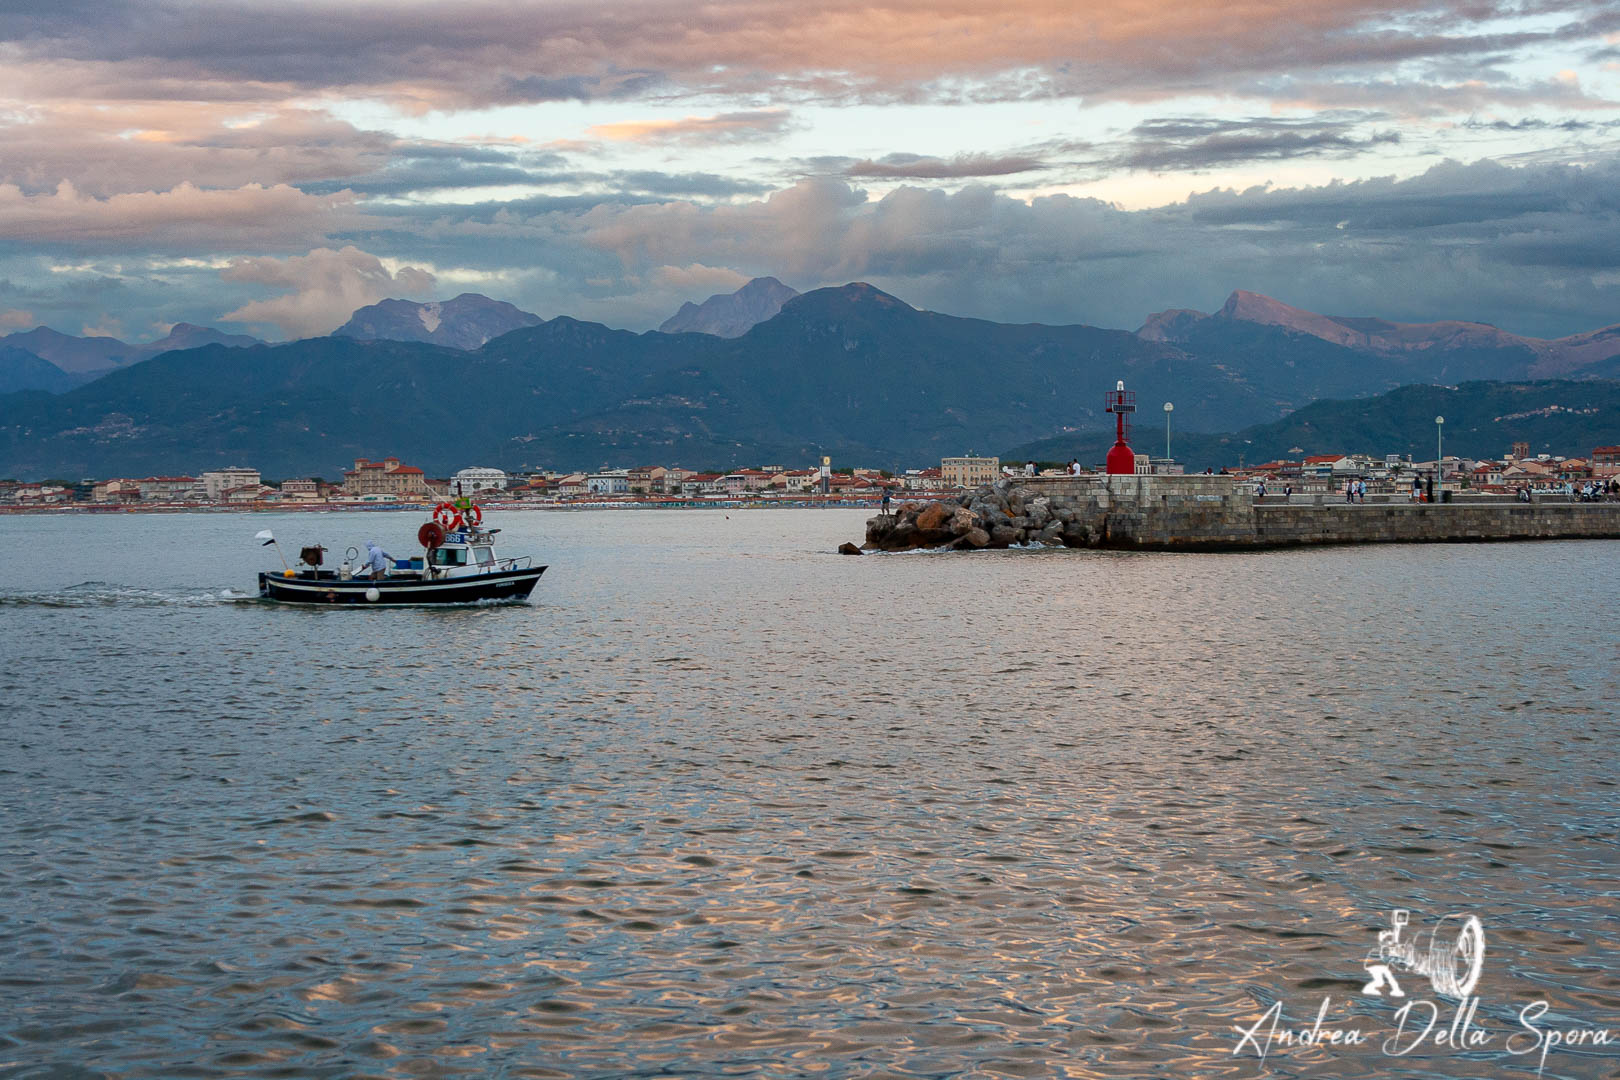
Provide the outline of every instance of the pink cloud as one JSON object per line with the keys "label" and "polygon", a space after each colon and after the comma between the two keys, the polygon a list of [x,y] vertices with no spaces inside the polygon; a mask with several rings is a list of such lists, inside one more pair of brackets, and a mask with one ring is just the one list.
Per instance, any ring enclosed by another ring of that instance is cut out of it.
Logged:
{"label": "pink cloud", "polygon": [[344,323],[356,309],[392,296],[420,296],[430,294],[435,284],[434,274],[408,265],[391,272],[378,257],[348,245],[340,250],[319,247],[305,255],[277,258],[267,256],[235,259],[220,275],[224,280],[294,290],[281,296],[252,301],[220,317],[223,321],[275,325],[290,337],[304,337],[327,333]]}
{"label": "pink cloud", "polygon": [[264,0],[225,5],[170,1],[168,19],[146,17],[130,0],[107,0],[99,19],[74,8],[14,45],[13,80],[28,101],[61,95],[95,99],[284,100],[326,90],[364,93],[412,110],[459,108],[517,101],[636,98],[652,92],[745,93],[767,99],[862,97],[889,100],[984,94],[1006,98],[1053,94],[1103,98],[1182,91],[1227,92],[1251,77],[1318,71],[1387,71],[1404,62],[1504,54],[1528,46],[1599,40],[1614,25],[1603,4],[1566,0],[1541,7],[1565,25],[1503,33],[1524,8],[1512,0],[1442,0],[1417,7],[1400,0],[1244,0],[1237,4],[1189,4],[1155,0],[1006,0],[992,5],[976,0],[721,0],[699,5],[672,0],[614,3],[579,0],[471,0],[455,5],[403,5],[381,14],[373,4],[289,6]]}
{"label": "pink cloud", "polygon": [[352,198],[346,193],[313,197],[284,184],[269,187],[253,184],[230,190],[206,190],[185,182],[167,191],[132,192],[97,199],[80,193],[71,183],[63,181],[52,194],[27,195],[16,184],[0,184],[0,240],[35,248],[83,251],[208,251],[300,247],[356,219],[348,211]]}
{"label": "pink cloud", "polygon": [[788,127],[790,118],[785,109],[727,113],[705,117],[691,116],[676,120],[661,120],[599,124],[587,129],[587,135],[612,141],[655,142],[694,141],[700,142],[741,141],[764,138],[781,133]]}

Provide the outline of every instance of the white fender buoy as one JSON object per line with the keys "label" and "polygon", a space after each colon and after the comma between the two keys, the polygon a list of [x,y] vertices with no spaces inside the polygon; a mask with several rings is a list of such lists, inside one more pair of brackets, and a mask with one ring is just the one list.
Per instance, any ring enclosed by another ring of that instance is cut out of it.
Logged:
{"label": "white fender buoy", "polygon": [[380,591],[374,587],[370,587],[366,591],[364,595],[367,601],[375,602],[380,599]]}

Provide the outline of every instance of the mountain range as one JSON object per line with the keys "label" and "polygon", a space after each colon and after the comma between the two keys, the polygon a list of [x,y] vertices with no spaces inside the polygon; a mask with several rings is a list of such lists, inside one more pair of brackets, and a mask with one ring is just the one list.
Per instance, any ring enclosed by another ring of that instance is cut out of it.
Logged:
{"label": "mountain range", "polygon": [[1190,310],[1172,310],[1152,315],[1136,333],[1144,339],[1179,344],[1194,344],[1235,325],[1266,326],[1388,359],[1444,356],[1435,373],[1442,378],[1449,374],[1484,375],[1481,367],[1493,365],[1533,378],[1615,372],[1614,360],[1620,353],[1620,324],[1559,339],[1539,339],[1515,335],[1485,323],[1454,321],[1426,323],[1397,323],[1375,318],[1319,315],[1253,292],[1240,290],[1233,292],[1220,312],[1208,315]]}
{"label": "mountain range", "polygon": [[[776,314],[732,339],[706,333],[632,333],[561,317],[511,331],[468,351],[441,344],[336,336],[228,351],[221,345],[171,352],[59,395],[37,392],[0,396],[0,475],[34,476],[168,472],[247,462],[273,476],[335,472],[354,457],[393,454],[441,474],[476,461],[508,467],[592,468],[648,462],[719,468],[759,462],[806,463],[828,453],[840,461],[909,468],[952,454],[1026,445],[1033,439],[1075,439],[1108,427],[1102,394],[1123,378],[1156,424],[1159,403],[1174,400],[1177,427],[1187,431],[1240,431],[1269,424],[1317,400],[1368,397],[1410,383],[1529,379],[1550,356],[1583,380],[1620,375],[1620,339],[1610,330],[1583,336],[1585,350],[1550,353],[1530,339],[1381,328],[1378,343],[1339,334],[1371,332],[1239,292],[1220,313],[1166,312],[1136,333],[1083,326],[1010,325],[921,311],[865,283],[790,297]],[[1428,342],[1402,350],[1388,341]]]}
{"label": "mountain range", "polygon": [[712,295],[700,305],[688,301],[657,329],[663,333],[697,332],[728,338],[740,337],[754,326],[775,316],[786,302],[801,294],[772,277],[754,278],[733,293]]}
{"label": "mountain range", "polygon": [[[1171,451],[1192,470],[1284,459],[1299,460],[1303,454],[1398,454],[1432,462],[1437,448],[1436,416],[1443,416],[1443,453],[1500,460],[1518,440],[1529,444],[1531,453],[1587,457],[1596,446],[1620,443],[1620,380],[1475,381],[1451,385],[1408,385],[1375,397],[1313,402],[1279,420],[1228,433],[1212,434],[1171,432]],[[1113,433],[1095,432],[1038,440],[1004,449],[1004,461],[1101,462],[1113,441]],[[1165,433],[1161,414],[1143,414],[1130,439],[1134,449],[1156,455],[1163,453]]]}
{"label": "mountain range", "polygon": [[133,344],[108,336],[73,336],[42,326],[0,337],[0,393],[36,389],[56,394],[85,383],[119,368],[130,366],[169,351],[213,344],[239,348],[263,343],[254,337],[222,333],[216,329],[178,322],[163,338],[147,343]]}
{"label": "mountain range", "polygon": [[477,349],[492,339],[515,330],[537,325],[543,321],[539,316],[521,310],[508,302],[493,300],[480,294],[464,293],[448,301],[422,303],[396,299],[388,299],[356,310],[349,320],[331,336],[359,339],[425,342],[462,350]]}

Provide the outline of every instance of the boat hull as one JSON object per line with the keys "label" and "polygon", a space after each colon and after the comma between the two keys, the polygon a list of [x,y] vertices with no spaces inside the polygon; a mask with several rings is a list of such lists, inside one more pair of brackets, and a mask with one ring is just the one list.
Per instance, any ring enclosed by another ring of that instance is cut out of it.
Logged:
{"label": "boat hull", "polygon": [[[390,579],[385,580],[291,577],[270,573],[259,574],[260,598],[278,602],[318,605],[384,606],[465,604],[484,602],[520,602],[526,600],[547,567],[540,567],[429,581]],[[368,599],[368,591],[375,589],[376,599]]]}

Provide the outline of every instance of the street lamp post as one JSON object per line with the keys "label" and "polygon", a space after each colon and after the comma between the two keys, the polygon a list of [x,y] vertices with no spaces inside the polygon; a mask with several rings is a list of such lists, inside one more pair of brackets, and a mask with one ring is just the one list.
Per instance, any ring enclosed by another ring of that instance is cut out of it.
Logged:
{"label": "street lamp post", "polygon": [[1165,414],[1166,424],[1166,452],[1165,456],[1168,462],[1171,458],[1171,414],[1173,410],[1173,404],[1168,401],[1164,403],[1163,410]]}
{"label": "street lamp post", "polygon": [[1443,415],[1437,415],[1435,419],[1437,430],[1436,487],[1436,500],[1443,502],[1443,427],[1444,419]]}

